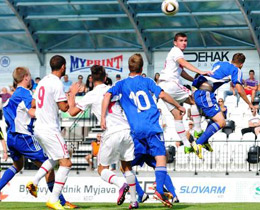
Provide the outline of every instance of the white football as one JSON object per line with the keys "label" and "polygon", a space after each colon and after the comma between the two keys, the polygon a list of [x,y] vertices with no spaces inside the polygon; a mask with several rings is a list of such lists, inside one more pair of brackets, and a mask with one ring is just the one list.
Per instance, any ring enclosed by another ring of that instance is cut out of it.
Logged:
{"label": "white football", "polygon": [[179,9],[179,5],[177,0],[164,0],[161,5],[161,9],[164,14],[171,16],[175,15],[178,11]]}

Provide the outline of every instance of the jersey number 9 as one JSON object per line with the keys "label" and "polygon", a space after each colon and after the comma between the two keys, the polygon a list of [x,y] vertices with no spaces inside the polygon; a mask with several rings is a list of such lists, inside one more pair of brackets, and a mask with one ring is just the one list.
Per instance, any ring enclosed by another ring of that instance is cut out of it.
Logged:
{"label": "jersey number 9", "polygon": [[45,93],[45,89],[44,86],[41,86],[38,93],[38,100],[39,98],[38,107],[41,108],[43,107]]}

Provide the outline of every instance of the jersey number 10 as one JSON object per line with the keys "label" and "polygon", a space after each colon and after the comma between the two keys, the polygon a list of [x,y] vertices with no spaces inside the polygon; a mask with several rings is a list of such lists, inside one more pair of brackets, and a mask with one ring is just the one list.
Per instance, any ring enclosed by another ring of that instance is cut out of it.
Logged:
{"label": "jersey number 10", "polygon": [[[139,112],[150,109],[151,108],[151,104],[147,95],[144,91],[139,91],[137,92],[136,93],[136,94],[133,92],[130,93],[129,98],[133,100],[138,109],[136,110]],[[141,96],[142,96],[144,100],[145,104],[146,105],[142,105],[139,98]]]}

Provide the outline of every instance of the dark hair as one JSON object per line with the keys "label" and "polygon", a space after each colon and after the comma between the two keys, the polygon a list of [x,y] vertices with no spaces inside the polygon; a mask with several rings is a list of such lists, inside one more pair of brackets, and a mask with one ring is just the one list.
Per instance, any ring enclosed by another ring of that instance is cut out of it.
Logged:
{"label": "dark hair", "polygon": [[93,82],[90,83],[89,78],[93,76],[91,75],[92,74],[88,75],[86,82],[86,86],[87,88],[92,90],[94,85],[93,86]]}
{"label": "dark hair", "polygon": [[177,41],[179,37],[186,37],[188,36],[184,33],[180,32],[180,33],[175,34],[174,39],[174,41]]}
{"label": "dark hair", "polygon": [[131,56],[128,61],[128,65],[130,72],[140,73],[142,72],[143,64],[143,58],[142,58],[141,54],[135,54]]}
{"label": "dark hair", "polygon": [[104,82],[106,75],[105,68],[103,66],[97,65],[93,65],[91,68],[91,74],[93,81],[94,82],[99,81]]}
{"label": "dark hair", "polygon": [[83,76],[82,75],[78,75],[78,79],[82,78],[83,80]]}
{"label": "dark hair", "polygon": [[244,54],[242,53],[238,53],[234,54],[232,59],[232,63],[241,64],[243,64],[244,63],[246,58]]}
{"label": "dark hair", "polygon": [[40,77],[36,77],[35,80],[41,80],[41,78]]}
{"label": "dark hair", "polygon": [[251,72],[255,74],[255,71],[251,69],[249,72],[250,75]]}
{"label": "dark hair", "polygon": [[158,79],[156,79],[156,75],[159,75],[160,77],[160,73],[156,72],[158,73],[155,73],[154,77],[154,81],[157,82]]}
{"label": "dark hair", "polygon": [[61,69],[62,65],[65,65],[66,63],[66,61],[64,57],[59,55],[57,55],[53,56],[50,60],[50,64],[52,71],[56,71]]}
{"label": "dark hair", "polygon": [[116,78],[121,78],[121,76],[122,75],[118,74],[117,73]]}

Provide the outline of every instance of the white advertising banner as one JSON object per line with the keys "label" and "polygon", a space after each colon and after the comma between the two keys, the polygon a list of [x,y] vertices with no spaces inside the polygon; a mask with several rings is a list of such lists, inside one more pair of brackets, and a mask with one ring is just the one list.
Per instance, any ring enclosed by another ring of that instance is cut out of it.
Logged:
{"label": "white advertising banner", "polygon": [[[260,202],[260,183],[259,178],[218,178],[220,177],[209,178],[201,177],[203,178],[186,177],[184,178],[174,178],[173,181],[178,197],[182,203],[201,203],[224,202]],[[116,186],[108,184],[98,177],[69,177],[63,191],[64,196],[71,202],[109,202],[116,203],[118,194],[118,190]],[[12,201],[35,202],[43,202],[48,200],[49,193],[44,180],[41,181],[39,185],[38,198],[32,197],[27,191],[25,186],[27,181],[32,179],[32,177],[17,176],[1,191],[1,200],[8,202]],[[151,177],[139,177],[140,184],[146,192],[151,195],[148,202],[156,202],[152,197],[153,191],[151,187],[155,179]],[[129,202],[128,197],[126,202]]]}
{"label": "white advertising banner", "polygon": [[[114,81],[116,74],[120,74],[123,79],[129,75],[128,64],[128,58],[135,53],[133,52],[107,52],[103,53],[55,53],[60,54],[66,58],[67,64],[67,73],[72,81],[76,81],[79,74],[84,75],[84,82],[86,81],[87,77],[90,73],[90,67],[95,64],[102,65],[105,67],[110,78]],[[40,76],[40,64],[36,55],[36,54],[31,53],[29,54],[0,54],[0,87],[5,86],[12,85],[12,71],[18,66],[24,66],[30,69],[33,78]],[[202,70],[210,70],[213,64],[218,61],[231,61],[233,54],[239,52],[232,50],[230,51],[224,50],[218,51],[189,51],[185,52],[185,58],[195,66]],[[246,61],[242,70],[244,75],[244,79],[248,78],[248,72],[250,69],[254,69],[256,73],[256,79],[259,79],[259,67],[260,61],[256,50],[244,50],[240,51],[246,55]],[[154,64],[154,73],[159,72],[162,70],[168,52],[153,52]],[[51,72],[49,64],[49,60],[55,54],[46,54],[45,60],[46,74]],[[143,71],[147,74],[147,61],[144,53],[141,53],[144,59],[144,66]]]}
{"label": "white advertising banner", "polygon": [[[191,63],[196,67],[202,70],[207,71],[211,70],[213,64],[218,61],[226,61],[231,62],[232,58],[234,54],[239,52],[243,53],[246,57],[246,60],[242,69],[243,75],[243,79],[247,79],[249,76],[249,70],[251,69],[255,70],[255,77],[258,81],[259,79],[259,66],[260,62],[258,54],[256,50],[229,50],[231,51],[225,50],[221,50],[217,51],[186,51],[184,54],[185,59]],[[154,72],[160,72],[164,66],[164,63],[167,56],[168,52],[155,52],[154,55],[155,63],[154,68]],[[189,71],[189,74],[194,75],[194,74]]]}
{"label": "white advertising banner", "polygon": [[40,64],[36,55],[37,54],[0,54],[0,87],[12,85],[13,83],[12,73],[15,68],[19,66],[28,67],[32,75],[32,78],[38,77],[40,74],[39,75]]}
{"label": "white advertising banner", "polygon": [[[135,53],[128,52],[130,53],[121,52],[111,53],[105,52],[107,53],[73,53],[59,54],[65,57],[67,63],[66,66],[66,74],[68,74],[70,80],[77,81],[78,75],[83,75],[83,81],[86,81],[87,77],[90,73],[90,67],[94,65],[100,65],[104,66],[109,77],[114,81],[117,74],[120,74],[122,78],[126,78],[129,74],[128,65],[128,58]],[[51,70],[49,66],[49,59],[55,54],[46,54],[46,61],[47,73],[50,73]],[[147,73],[147,62],[144,53],[141,53],[143,57],[144,61],[144,73]]]}

